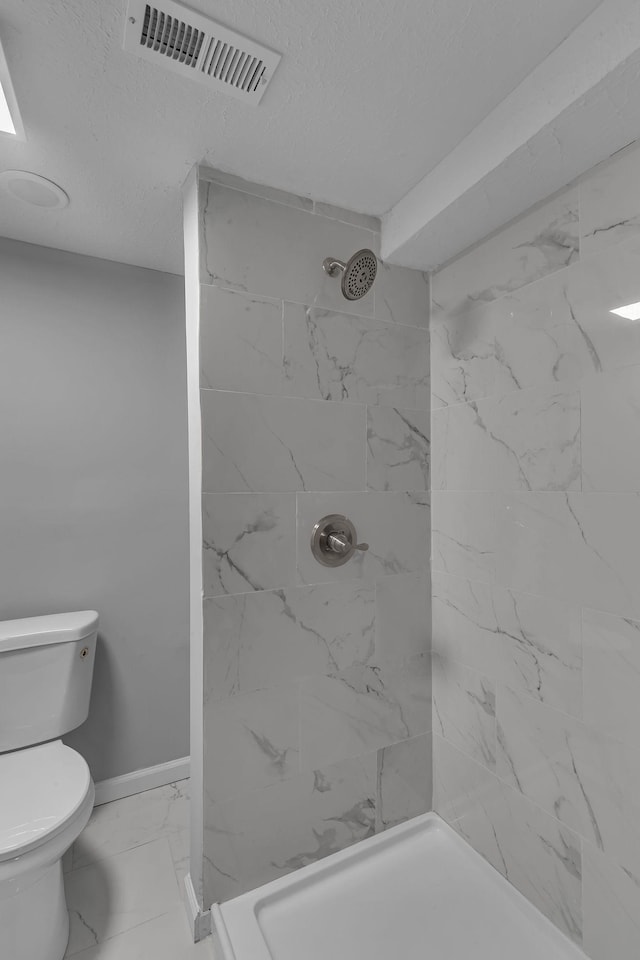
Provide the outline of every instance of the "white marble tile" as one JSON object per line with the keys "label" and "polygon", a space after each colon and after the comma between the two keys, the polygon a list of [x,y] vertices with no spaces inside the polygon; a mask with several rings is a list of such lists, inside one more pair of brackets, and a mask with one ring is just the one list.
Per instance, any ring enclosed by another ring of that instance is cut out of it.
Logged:
{"label": "white marble tile", "polygon": [[342,583],[332,583],[208,599],[204,603],[205,686],[211,698],[218,699],[268,688],[304,675],[331,675],[357,662],[365,663],[374,657],[374,585],[355,580]]}
{"label": "white marble tile", "polygon": [[433,488],[456,490],[580,490],[580,397],[578,391],[559,388],[555,386],[516,391],[498,399],[492,398],[435,409],[432,414],[433,451],[431,467]]}
{"label": "white marble tile", "polygon": [[433,655],[433,727],[435,731],[472,758],[490,769],[495,769],[496,754],[495,681],[451,659],[446,652]]}
{"label": "white marble tile", "polygon": [[205,282],[261,296],[279,298],[285,292],[290,301],[367,316],[373,316],[373,290],[352,305],[342,297],[339,278],[329,277],[321,266],[325,257],[330,256],[346,261],[360,248],[376,246],[377,234],[363,228],[218,185],[212,182],[204,192],[201,276]]}
{"label": "white marble tile", "polygon": [[442,314],[464,316],[475,302],[493,300],[574,262],[579,254],[578,221],[578,194],[576,189],[567,192],[529,213],[457,259],[432,277],[432,312],[435,319]]}
{"label": "white marble tile", "polygon": [[429,275],[420,271],[386,263],[379,263],[374,289],[375,297],[375,314],[378,319],[425,328],[429,326],[430,304]]}
{"label": "white marble tile", "polygon": [[584,380],[581,386],[581,424],[583,459],[583,490],[608,492],[621,491],[639,492],[640,485],[640,366],[630,366],[613,372],[598,374]]}
{"label": "white marble tile", "polygon": [[640,871],[640,749],[625,745],[609,738],[596,729],[551,708],[519,695],[505,687],[499,687],[497,693],[498,745],[497,773],[501,778],[637,875]]}
{"label": "white marble tile", "polygon": [[279,394],[283,392],[282,321],[282,302],[260,299],[238,292],[202,284],[201,289],[200,330],[200,387],[265,394]]}
{"label": "white marble tile", "polygon": [[203,492],[258,492],[308,490],[348,490],[363,489],[365,485],[365,462],[366,410],[364,406],[219,391],[203,390],[201,394],[203,446]]}
{"label": "white marble tile", "polygon": [[436,734],[434,738],[434,808],[463,837],[555,924],[576,942],[580,943],[582,928],[581,897],[581,843],[577,835],[501,781],[484,767],[460,752]]}
{"label": "white marble tile", "polygon": [[431,495],[432,505],[432,566],[434,570],[483,581],[493,581],[496,573],[497,550],[499,543],[497,524],[499,497],[498,493],[478,492],[433,491]]}
{"label": "white marble tile", "polygon": [[637,960],[640,950],[640,876],[621,867],[590,844],[583,843],[583,902],[584,924],[584,948],[590,960]]}
{"label": "white marble tile", "polygon": [[331,400],[347,400],[392,406],[429,409],[429,338],[428,331],[301,305],[293,303],[284,303],[284,344],[285,392],[290,395]]}
{"label": "white marble tile", "polygon": [[72,868],[75,869],[162,837],[181,833],[187,828],[189,811],[188,779],[174,783],[95,807],[87,825],[73,847]]}
{"label": "white marble tile", "polygon": [[300,774],[293,779],[238,798],[233,802],[224,805],[224,816],[239,863],[244,888],[248,890],[327,856],[373,834],[375,829],[376,754],[364,756]]}
{"label": "white marble tile", "polygon": [[640,622],[592,610],[584,609],[582,615],[584,654],[584,720],[600,732],[640,747]]}
{"label": "white marble tile", "polygon": [[427,734],[393,744],[378,751],[378,792],[376,808],[378,829],[387,829],[411,818],[431,810],[432,782],[431,735]]}
{"label": "white marble tile", "polygon": [[[224,814],[225,803],[212,802],[209,795],[205,792],[204,802],[203,867],[203,880],[204,898],[206,903],[221,903],[241,894],[243,890],[238,859],[233,838],[228,829]],[[231,803],[232,807],[236,803],[235,799]],[[255,796],[258,791],[250,795]],[[255,816],[260,816],[258,811]]]}
{"label": "white marble tile", "polygon": [[368,406],[367,411],[367,488],[373,490],[426,491],[430,489],[430,416],[428,411],[402,409],[383,406]]}
{"label": "white marble tile", "polygon": [[70,934],[67,957],[140,925],[167,912],[173,907],[181,904],[181,895],[176,879],[168,842],[164,837],[69,872],[64,878],[70,919]]}
{"label": "white marble tile", "polygon": [[388,745],[429,731],[431,727],[430,666],[427,656],[394,670],[365,664],[355,664],[332,677],[304,677],[299,684],[300,716],[300,761],[302,769],[312,769],[366,753]]}
{"label": "white marble tile", "polygon": [[638,196],[638,184],[640,177],[640,152],[636,143],[596,169],[580,184],[580,207],[581,253],[585,258],[611,245],[640,234],[640,200]]}
{"label": "white marble tile", "polygon": [[203,550],[203,587],[205,597],[286,586],[295,582],[296,512],[295,493],[224,493],[202,495]]}
{"label": "white marble tile", "polygon": [[511,591],[498,585],[471,581],[435,572],[432,576],[432,623],[434,652],[461,662],[498,680],[529,696],[576,716],[582,714],[582,656],[580,607],[560,601]]}
{"label": "white marble tile", "polygon": [[291,777],[298,771],[299,737],[299,709],[294,685],[284,685],[220,701],[215,700],[205,688],[204,699],[204,791],[209,802],[216,803]]}
{"label": "white marble tile", "polygon": [[[637,587],[640,577],[640,558],[637,547],[640,537],[640,496],[633,494],[586,494],[571,493],[522,493],[506,495],[496,507],[494,531],[498,546],[495,556],[497,581],[510,588],[631,616],[640,616],[640,598]],[[438,522],[434,513],[434,526]]]}
{"label": "white marble tile", "polygon": [[[390,574],[410,572],[426,572],[429,560],[429,497],[426,493],[369,492],[365,493],[302,493],[298,495],[298,574],[300,582],[311,583],[347,580],[357,578],[374,579]],[[331,568],[322,565],[313,557],[310,547],[311,532],[315,523],[324,516],[333,513],[345,514],[355,525],[359,541],[369,543],[367,552],[358,552],[343,566]]]}
{"label": "white marble tile", "polygon": [[429,576],[424,574],[401,574],[382,578],[376,582],[375,593],[376,612],[375,633],[375,664],[390,668],[411,662],[416,658],[428,656],[431,648],[431,593]]}
{"label": "white marble tile", "polygon": [[74,954],[77,960],[152,960],[213,960],[212,946],[209,938],[194,944],[189,930],[184,906],[180,904],[171,908],[168,912],[161,916],[143,923],[98,945]]}

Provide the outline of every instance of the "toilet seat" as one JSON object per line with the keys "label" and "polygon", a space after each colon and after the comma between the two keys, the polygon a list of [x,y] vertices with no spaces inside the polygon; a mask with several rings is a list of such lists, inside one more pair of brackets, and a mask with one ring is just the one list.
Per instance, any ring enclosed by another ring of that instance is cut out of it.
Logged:
{"label": "toilet seat", "polygon": [[59,740],[37,746],[0,754],[0,863],[20,856],[47,842],[66,829],[76,815],[83,812],[88,796],[94,792],[89,769],[83,757]]}

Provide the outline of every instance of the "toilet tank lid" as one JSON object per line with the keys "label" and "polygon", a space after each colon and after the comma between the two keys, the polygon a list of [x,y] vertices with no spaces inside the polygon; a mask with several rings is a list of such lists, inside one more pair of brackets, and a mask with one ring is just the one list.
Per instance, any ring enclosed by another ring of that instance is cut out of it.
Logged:
{"label": "toilet tank lid", "polygon": [[98,628],[98,612],[91,610],[49,615],[0,622],[0,653],[22,648],[80,640],[93,634]]}

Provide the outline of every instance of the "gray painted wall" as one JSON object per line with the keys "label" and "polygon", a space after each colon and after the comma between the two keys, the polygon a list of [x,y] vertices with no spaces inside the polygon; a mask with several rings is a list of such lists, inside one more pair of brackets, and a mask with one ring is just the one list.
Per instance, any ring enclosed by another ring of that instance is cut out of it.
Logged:
{"label": "gray painted wall", "polygon": [[86,757],[97,780],[188,755],[187,470],[183,279],[178,277],[0,238],[0,619],[86,608],[99,610],[101,627],[89,721],[66,739]]}

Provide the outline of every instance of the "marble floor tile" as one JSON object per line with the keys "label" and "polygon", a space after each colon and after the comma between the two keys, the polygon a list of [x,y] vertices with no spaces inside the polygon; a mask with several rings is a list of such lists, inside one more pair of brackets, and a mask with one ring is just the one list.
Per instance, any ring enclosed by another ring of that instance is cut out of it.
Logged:
{"label": "marble floor tile", "polygon": [[580,215],[581,253],[583,257],[588,257],[605,248],[640,234],[640,203],[637,198],[637,185],[640,174],[640,153],[636,142],[615,157],[597,167],[580,183]]}
{"label": "marble floor tile", "polygon": [[430,487],[430,415],[427,411],[411,410],[382,406],[368,406],[367,411],[367,487],[371,490],[428,491]]}
{"label": "marble floor tile", "polygon": [[76,869],[162,837],[181,833],[187,829],[189,816],[188,779],[95,807],[89,822],[72,848],[72,869]]}
{"label": "marble floor tile", "polygon": [[432,623],[434,652],[443,657],[449,657],[490,676],[529,696],[576,716],[582,715],[582,655],[580,606],[509,590],[503,587],[433,572],[432,576],[433,604]]}
{"label": "marble floor tile", "polygon": [[640,622],[630,619],[586,609],[582,613],[582,622],[584,653],[584,720],[601,733],[640,747]]}
{"label": "marble floor tile", "polygon": [[202,284],[201,288],[200,321],[200,387],[265,394],[279,394],[283,392],[282,332],[282,302],[249,297],[242,293]]}
{"label": "marble floor tile", "polygon": [[[366,409],[364,405],[206,390],[201,390],[203,465],[203,493],[244,492],[281,492],[301,490],[358,490],[365,488],[365,469],[364,446],[366,434]],[[362,446],[354,442],[354,437],[362,437]]]}
{"label": "marble floor tile", "polygon": [[640,877],[621,867],[589,843],[583,843],[583,901],[584,923],[584,949],[591,960],[637,960],[640,948]]}
{"label": "marble floor tile", "polygon": [[553,386],[517,391],[499,399],[491,398],[434,409],[432,415],[432,435],[433,453],[431,467],[433,489],[466,490],[581,490],[580,421],[580,393],[574,389],[563,389]]}
{"label": "marble floor tile", "polygon": [[425,328],[429,326],[430,300],[429,277],[427,273],[393,264],[381,262],[378,267],[374,291],[375,297],[375,315],[378,319]]}
{"label": "marble floor tile", "polygon": [[204,749],[205,791],[211,802],[218,802],[293,776],[298,770],[299,732],[299,710],[295,686],[291,684],[217,701],[205,692],[205,710],[204,727],[206,731]]}
{"label": "marble floor tile", "polygon": [[[359,579],[374,580],[390,574],[426,572],[429,561],[429,528],[430,518],[429,495],[423,492],[409,493],[389,491],[385,492],[305,493],[297,496],[298,511],[297,530],[299,582],[310,583]],[[313,526],[322,517],[332,512],[348,516],[355,526],[359,540],[370,544],[367,552],[359,552],[344,566],[332,568],[321,565],[312,555],[309,544]]]}
{"label": "marble floor tile", "polygon": [[432,774],[431,733],[393,744],[378,751],[378,790],[376,810],[378,829],[387,829],[406,820],[432,810]]}
{"label": "marble floor tile", "polygon": [[364,663],[373,659],[375,598],[373,584],[355,580],[208,599],[204,601],[205,686],[212,700],[268,688],[305,675],[332,675],[356,662]]}
{"label": "marble floor tile", "polygon": [[446,652],[433,655],[433,726],[435,731],[469,756],[493,770],[496,762],[496,736],[495,681],[451,659]]}
{"label": "marble floor tile", "polygon": [[581,879],[582,872],[580,839],[576,834],[500,780],[483,766],[475,762],[436,734],[434,738],[434,808],[463,837],[555,924],[578,944],[582,938]]}
{"label": "marble floor tile", "polygon": [[334,312],[287,302],[284,307],[284,340],[285,390],[288,395],[329,400],[346,400],[397,407],[429,409],[429,335],[427,330]]}
{"label": "marble floor tile", "polygon": [[367,316],[373,316],[374,291],[350,305],[342,296],[339,280],[326,274],[321,266],[327,254],[346,261],[356,250],[367,247],[377,252],[379,235],[367,229],[335,220],[300,209],[210,183],[203,193],[204,234],[201,249],[201,276],[206,282],[263,297],[279,297],[284,289],[291,301]]}
{"label": "marble floor tile", "polygon": [[432,314],[435,320],[444,313],[464,315],[475,302],[493,300],[541,277],[567,266],[577,260],[579,255],[578,216],[578,193],[576,189],[567,191],[524,216],[432,276]]}
{"label": "marble floor tile", "polygon": [[191,938],[183,905],[173,907],[163,915],[140,924],[99,944],[73,954],[76,960],[214,960],[211,942],[207,939],[194,944]]}
{"label": "marble floor tile", "polygon": [[204,494],[202,499],[203,551],[203,589],[205,597],[282,587],[295,583],[296,503],[294,493],[225,493],[221,494]]}
{"label": "marble floor tile", "polygon": [[165,914],[175,906],[182,907],[181,896],[174,870],[168,840],[161,838],[74,870],[66,875],[65,884],[70,920],[70,934],[67,957]]}

